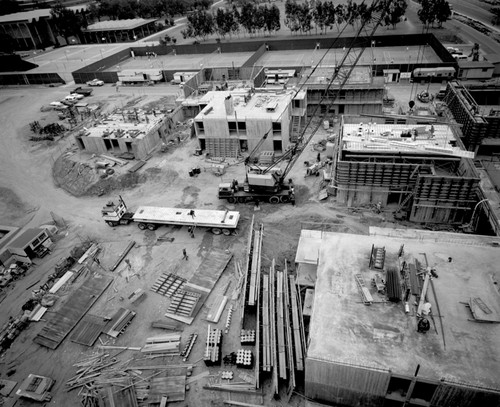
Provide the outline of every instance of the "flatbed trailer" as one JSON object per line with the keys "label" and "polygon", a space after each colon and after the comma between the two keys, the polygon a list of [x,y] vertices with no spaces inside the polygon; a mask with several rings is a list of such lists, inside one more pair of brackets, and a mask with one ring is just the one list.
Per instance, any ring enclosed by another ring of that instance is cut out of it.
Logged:
{"label": "flatbed trailer", "polygon": [[102,215],[107,224],[112,227],[133,222],[137,223],[140,230],[154,230],[163,225],[186,226],[193,228],[203,227],[208,228],[216,235],[220,234],[229,235],[237,228],[240,216],[240,213],[236,211],[212,210],[198,209],[141,206],[134,212],[128,212],[124,200],[120,197],[117,205],[110,201],[102,208]]}
{"label": "flatbed trailer", "polygon": [[200,227],[210,228],[214,234],[221,234],[230,235],[233,230],[237,227],[240,215],[239,212],[233,211],[208,210],[202,209],[172,208],[142,206],[137,209],[133,216],[132,220],[138,224],[139,229],[143,230],[147,228],[153,230],[162,225],[174,225]]}

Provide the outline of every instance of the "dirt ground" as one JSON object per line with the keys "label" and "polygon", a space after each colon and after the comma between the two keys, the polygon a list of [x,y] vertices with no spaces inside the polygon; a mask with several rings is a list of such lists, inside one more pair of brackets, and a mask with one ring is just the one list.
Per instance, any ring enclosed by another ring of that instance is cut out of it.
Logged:
{"label": "dirt ground", "polygon": [[[367,233],[369,225],[391,226],[384,215],[376,215],[370,212],[351,214],[344,208],[338,208],[332,198],[321,202],[317,199],[322,177],[305,177],[304,160],[314,161],[318,153],[307,147],[290,174],[296,184],[297,206],[263,204],[258,212],[252,204],[233,206],[217,199],[217,187],[220,181],[243,177],[243,166],[231,161],[225,175],[217,177],[209,170],[204,158],[193,154],[197,145],[195,139],[183,136],[181,144],[164,153],[158,151],[137,174],[125,179],[119,176],[126,170],[116,167],[116,172],[106,180],[105,188],[96,189],[82,183],[77,186],[61,188],[69,161],[91,168],[95,157],[77,152],[71,136],[52,142],[33,142],[28,139],[27,123],[36,120],[51,122],[53,113],[40,113],[40,106],[62,97],[67,90],[63,88],[4,89],[0,95],[0,125],[3,130],[0,140],[0,199],[1,223],[10,226],[35,227],[56,221],[61,228],[54,251],[43,259],[38,259],[25,277],[7,288],[7,296],[1,304],[0,325],[4,325],[10,316],[17,316],[31,293],[31,289],[53,272],[54,265],[76,245],[90,239],[103,247],[99,255],[102,268],[93,263],[90,270],[111,276],[115,280],[89,311],[93,315],[110,316],[122,306],[138,313],[129,328],[116,340],[101,334],[103,343],[124,346],[143,346],[145,338],[163,333],[150,327],[151,320],[162,320],[169,300],[149,289],[163,272],[175,272],[188,279],[193,274],[211,248],[229,249],[233,257],[194,323],[185,327],[182,336],[184,340],[191,333],[201,334],[188,361],[195,365],[193,376],[207,370],[201,359],[207,323],[203,318],[215,297],[231,280],[230,293],[236,286],[234,261],[243,263],[248,229],[252,216],[265,227],[263,267],[267,267],[273,258],[281,265],[287,260],[293,263],[300,230],[304,226],[356,233]],[[75,374],[74,363],[89,355],[97,354],[98,350],[73,343],[67,338],[55,352],[33,343],[33,339],[45,324],[44,320],[29,325],[0,358],[0,378],[21,382],[29,373],[48,375],[56,380],[52,400],[47,406],[79,406],[78,392],[65,392],[65,381]],[[116,200],[119,193],[131,209],[144,205],[240,210],[241,216],[238,234],[232,237],[216,236],[200,230],[192,239],[184,228],[162,227],[155,231],[141,231],[133,225],[110,228],[101,219],[100,209],[108,200]],[[145,105],[153,103],[170,103],[179,88],[166,85],[146,89],[122,88],[118,95],[113,87],[97,88],[88,102],[101,102],[108,111],[133,101]],[[185,402],[171,404],[195,406],[221,405],[224,393],[202,391],[206,378],[191,384]],[[224,336],[223,355],[239,349],[240,304],[234,302],[235,311],[229,334]],[[130,272],[123,264],[113,273],[108,270],[131,240],[137,243],[128,256],[131,264]],[[14,391],[4,401],[5,406],[22,406],[39,405],[25,400],[18,400]],[[128,300],[129,295],[139,287],[146,291],[146,299],[135,305]],[[63,303],[83,279],[63,291],[55,306],[44,318]],[[142,356],[139,352],[126,351],[119,357],[139,364]],[[179,363],[179,358],[160,358],[141,362],[148,364]],[[336,130],[320,129],[312,141],[321,140]],[[197,177],[190,177],[188,171],[196,165],[203,170]],[[264,405],[284,405],[264,394]],[[303,405],[302,397],[293,396],[291,405]],[[225,326],[227,307],[217,327]],[[182,260],[183,247],[188,251],[189,261]],[[209,368],[210,375],[217,375],[220,368]],[[89,170],[88,182],[95,181],[95,174]],[[157,239],[161,237],[170,237],[171,242]],[[61,155],[66,161],[66,166],[61,164]]]}

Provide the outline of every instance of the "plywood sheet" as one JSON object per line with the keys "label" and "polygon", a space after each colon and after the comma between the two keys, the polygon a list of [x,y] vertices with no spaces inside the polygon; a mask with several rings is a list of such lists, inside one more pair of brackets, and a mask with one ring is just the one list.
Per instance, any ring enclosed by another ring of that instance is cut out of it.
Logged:
{"label": "plywood sheet", "polygon": [[87,346],[93,346],[95,342],[99,336],[102,332],[106,323],[102,317],[98,317],[93,315],[86,315],[80,322],[75,329],[72,334],[70,338],[71,341],[80,344]]}
{"label": "plywood sheet", "polygon": [[92,273],[72,295],[68,296],[67,300],[63,303],[58,311],[53,312],[47,324],[34,339],[34,342],[51,349],[56,349],[107,288],[113,279],[99,273]]}

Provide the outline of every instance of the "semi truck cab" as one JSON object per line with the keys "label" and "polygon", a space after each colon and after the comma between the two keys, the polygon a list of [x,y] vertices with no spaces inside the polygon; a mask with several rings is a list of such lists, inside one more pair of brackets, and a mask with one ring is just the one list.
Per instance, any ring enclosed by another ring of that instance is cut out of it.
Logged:
{"label": "semi truck cab", "polygon": [[108,202],[103,208],[101,213],[102,213],[103,218],[109,226],[116,226],[120,224],[127,224],[132,221],[133,213],[127,212],[127,208],[122,198],[120,196],[118,204],[116,204],[112,201],[108,201]]}

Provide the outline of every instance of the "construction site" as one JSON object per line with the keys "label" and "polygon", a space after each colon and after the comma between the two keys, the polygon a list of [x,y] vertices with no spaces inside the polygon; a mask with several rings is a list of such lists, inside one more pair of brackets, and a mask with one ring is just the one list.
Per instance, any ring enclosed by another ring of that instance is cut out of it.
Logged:
{"label": "construction site", "polygon": [[[56,111],[25,103],[31,97],[46,106],[66,93],[67,88],[4,89],[0,121],[6,132],[0,143],[3,178],[11,182],[0,185],[0,305],[0,404],[6,407],[55,406],[109,407],[236,406],[496,407],[500,405],[500,270],[500,211],[495,161],[497,114],[495,95],[481,98],[481,92],[456,78],[469,73],[432,34],[407,36],[408,46],[400,47],[401,35],[375,36],[380,19],[360,24],[354,37],[307,39],[246,44],[208,44],[203,55],[194,44],[164,55],[126,48],[70,72],[76,82],[103,81],[78,104],[100,106],[91,112],[60,117],[65,132],[51,140],[32,136],[28,123],[39,122],[41,129],[57,117]],[[418,49],[419,61],[409,59]]]}

